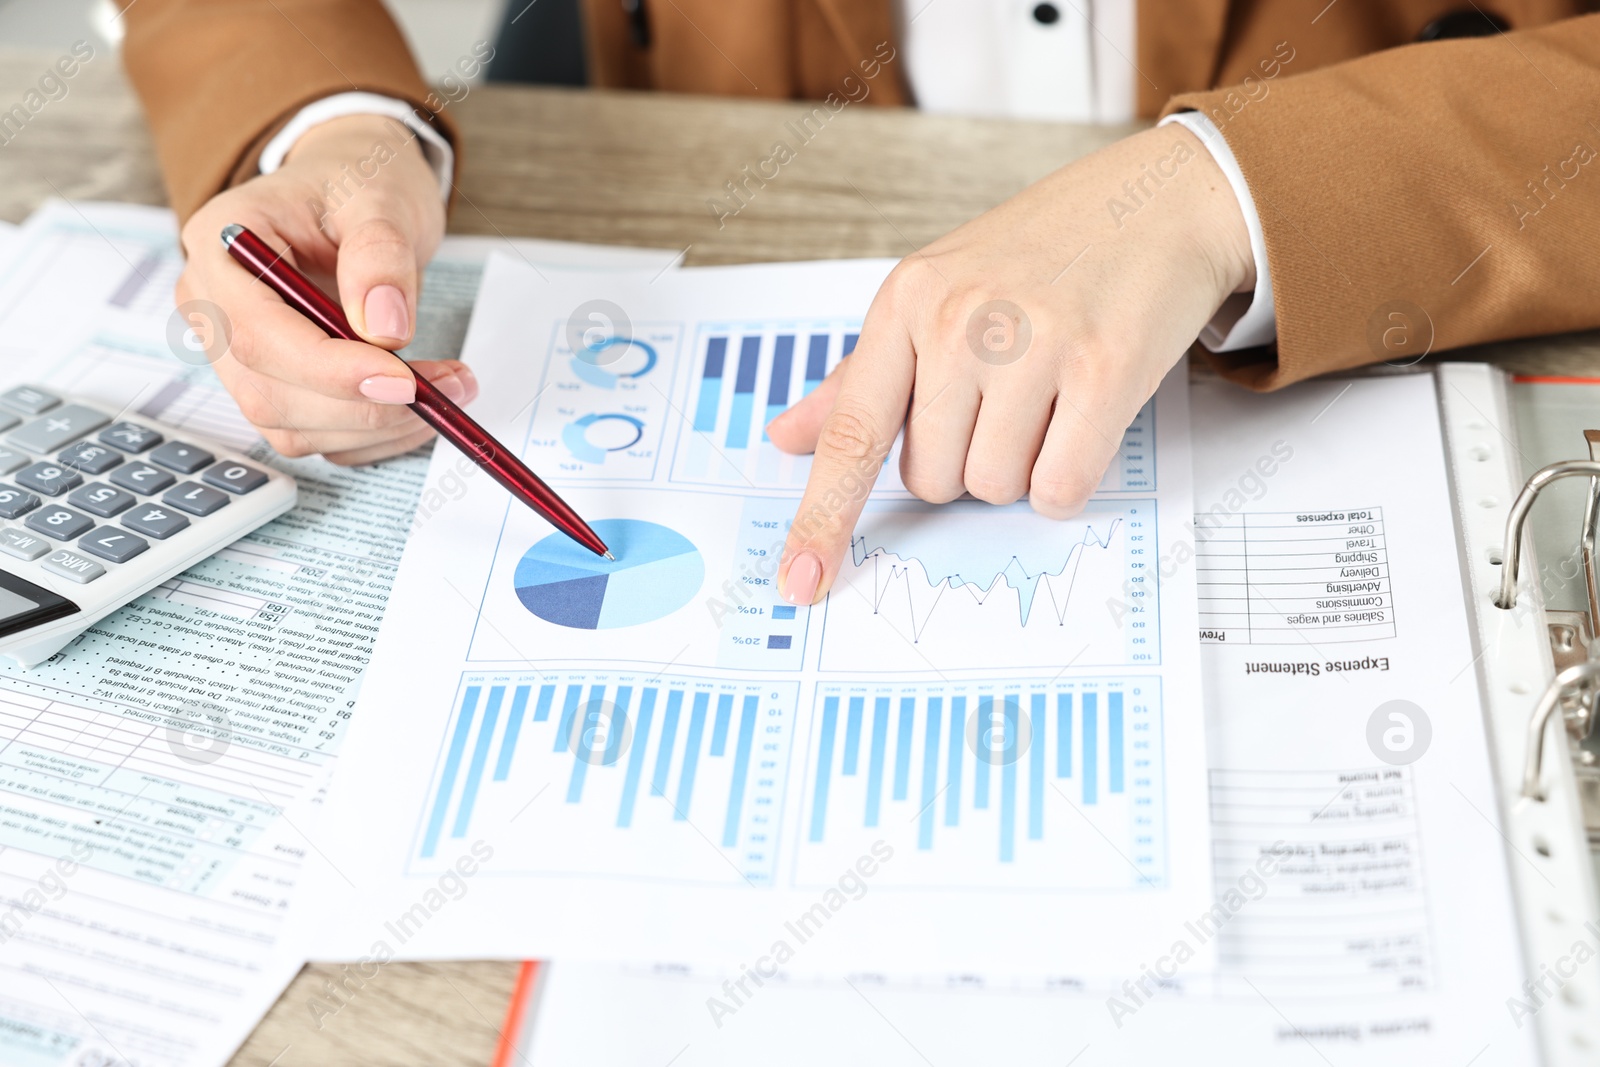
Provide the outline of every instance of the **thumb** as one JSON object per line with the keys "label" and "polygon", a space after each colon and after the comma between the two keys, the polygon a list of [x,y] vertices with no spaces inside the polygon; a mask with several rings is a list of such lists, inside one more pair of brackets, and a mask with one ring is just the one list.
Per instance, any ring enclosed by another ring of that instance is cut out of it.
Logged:
{"label": "thumb", "polygon": [[338,250],[336,274],[341,303],[353,327],[367,341],[382,348],[397,349],[408,343],[413,335],[419,285],[418,257],[411,240],[399,226],[386,218],[374,217],[359,221],[344,235]]}
{"label": "thumb", "polygon": [[847,360],[842,360],[812,392],[774,418],[766,427],[767,436],[775,446],[787,453],[799,455],[815,452],[822,427],[839,393],[842,376]]}

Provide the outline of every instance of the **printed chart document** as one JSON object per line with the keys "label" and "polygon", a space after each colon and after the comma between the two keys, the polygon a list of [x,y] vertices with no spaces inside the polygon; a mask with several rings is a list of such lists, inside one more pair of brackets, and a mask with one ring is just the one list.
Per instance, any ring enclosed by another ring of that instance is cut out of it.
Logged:
{"label": "printed chart document", "polygon": [[[1114,979],[1048,984],[984,976],[930,974],[916,980],[863,972],[837,984],[719,969],[630,969],[559,960],[550,966],[509,1045],[541,1067],[855,1063],[915,1067],[998,1063],[1336,1065],[1466,1064],[1525,1067],[1539,1062],[1530,1016],[1557,988],[1555,959],[1531,976],[1521,961],[1506,864],[1524,862],[1500,837],[1432,377],[1417,375],[1309,383],[1264,397],[1210,379],[1193,387],[1197,521],[1162,544],[1163,569],[1199,568],[1216,887],[1202,910],[1160,931],[1168,947]],[[1177,957],[1202,938],[1220,947],[1215,977]]]}
{"label": "printed chart document", "polygon": [[[0,1063],[30,1067],[134,1063],[149,1067],[220,1063],[238,1045],[301,966],[303,954],[282,935],[306,846],[288,809],[317,792],[334,764],[428,462],[419,453],[356,470],[275,456],[246,424],[203,357],[175,325],[172,288],[181,266],[171,214],[150,208],[56,203],[41,208],[0,254],[0,389],[25,381],[72,392],[225,441],[298,477],[299,506],[97,624],[70,647],[33,670],[0,669]],[[484,257],[482,242],[448,243],[426,278],[416,351],[439,355],[457,352]],[[518,244],[529,257],[581,262],[582,249]]]}
{"label": "printed chart document", "polygon": [[1135,420],[1092,503],[1076,520],[1049,522],[1023,506],[924,506],[900,487],[892,454],[858,528],[842,578],[822,605],[794,608],[776,595],[776,568],[810,461],[780,454],[763,436],[765,420],[813,388],[855,348],[862,312],[891,264],[873,261],[542,279],[522,263],[491,258],[465,350],[486,388],[474,414],[548,478],[614,549],[615,564],[590,556],[455,455],[436,454],[347,749],[315,845],[335,865],[316,880],[322,930],[311,951],[327,958],[517,956],[772,965],[836,974],[864,966],[1050,974],[1132,968],[1169,945],[1168,931],[1206,906],[1210,880],[1194,571],[1160,577],[1156,545],[1192,515],[1186,380],[1177,374]]}

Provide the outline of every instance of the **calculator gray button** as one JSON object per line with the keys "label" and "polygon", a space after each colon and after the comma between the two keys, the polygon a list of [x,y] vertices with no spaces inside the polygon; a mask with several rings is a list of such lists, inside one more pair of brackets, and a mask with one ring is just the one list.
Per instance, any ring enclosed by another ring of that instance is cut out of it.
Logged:
{"label": "calculator gray button", "polygon": [[148,542],[132,533],[110,526],[101,526],[78,541],[78,548],[97,556],[119,564],[140,554],[148,548]]}
{"label": "calculator gray button", "polygon": [[25,524],[30,528],[58,540],[71,540],[92,528],[94,524],[92,519],[68,508],[58,505],[51,505],[35,512],[28,517]]}
{"label": "calculator gray button", "polygon": [[230,502],[227,494],[215,489],[192,482],[182,482],[162,496],[163,502],[193,515],[206,516],[225,506]]}
{"label": "calculator gray button", "polygon": [[97,475],[109,470],[123,462],[123,456],[113,449],[101,444],[80,441],[66,448],[57,458],[58,462],[91,475]]}
{"label": "calculator gray button", "polygon": [[28,466],[15,475],[15,481],[20,485],[48,496],[54,496],[75,488],[83,482],[81,476],[71,468],[48,462],[40,462]]}
{"label": "calculator gray button", "polygon": [[202,480],[209,484],[240,494],[251,492],[268,481],[268,475],[261,470],[239,463],[228,461],[222,461],[206,470],[202,475]]}
{"label": "calculator gray button", "polygon": [[134,509],[123,516],[122,523],[129,528],[157,539],[164,539],[188,527],[188,520],[169,507],[162,505],[146,504]]}
{"label": "calculator gray button", "polygon": [[24,414],[36,415],[51,409],[60,403],[60,398],[43,390],[28,386],[20,386],[0,394],[0,403]]}
{"label": "calculator gray button", "polygon": [[214,462],[215,457],[208,452],[195,446],[177,441],[169,441],[153,451],[150,456],[151,461],[184,474],[191,474]]}
{"label": "calculator gray button", "polygon": [[8,437],[10,443],[20,448],[37,453],[52,452],[79,437],[106,424],[110,419],[100,411],[83,405],[71,404],[59,408],[12,431]]}
{"label": "calculator gray button", "polygon": [[67,503],[100,517],[111,517],[133,505],[137,502],[133,495],[111,486],[100,483],[89,483],[79,488],[67,497]]}
{"label": "calculator gray button", "polygon": [[150,494],[158,492],[172,485],[176,479],[167,472],[143,462],[134,462],[118,468],[110,474],[109,481],[118,486],[142,494]]}
{"label": "calculator gray button", "polygon": [[50,550],[50,545],[41,538],[18,529],[8,528],[0,532],[0,552],[29,561],[36,559]]}
{"label": "calculator gray button", "polygon": [[102,431],[98,436],[98,441],[135,454],[142,452],[162,442],[164,436],[152,429],[130,422],[123,421],[115,424]]}
{"label": "calculator gray button", "polygon": [[54,553],[42,563],[46,570],[78,583],[88,583],[105,574],[104,567],[90,559],[61,548]]}
{"label": "calculator gray button", "polygon": [[8,430],[15,426],[21,421],[19,417],[9,412],[4,411],[0,411],[0,432]]}
{"label": "calculator gray button", "polygon": [[10,486],[0,486],[0,518],[15,519],[39,506],[41,501],[36,495]]}
{"label": "calculator gray button", "polygon": [[9,474],[30,462],[32,458],[24,453],[0,445],[0,475]]}

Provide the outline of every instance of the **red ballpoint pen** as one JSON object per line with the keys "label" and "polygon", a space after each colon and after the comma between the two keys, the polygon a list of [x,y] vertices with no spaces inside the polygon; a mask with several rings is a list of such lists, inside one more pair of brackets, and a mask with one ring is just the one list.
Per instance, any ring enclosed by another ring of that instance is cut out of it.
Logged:
{"label": "red ballpoint pen", "polygon": [[[593,529],[537,475],[421,375],[415,375],[416,397],[409,406],[443,438],[458,448],[514,496],[586,548],[608,560],[615,559]],[[333,337],[361,342],[339,305],[256,235],[236,223],[223,228],[221,238],[229,254],[290,305]]]}

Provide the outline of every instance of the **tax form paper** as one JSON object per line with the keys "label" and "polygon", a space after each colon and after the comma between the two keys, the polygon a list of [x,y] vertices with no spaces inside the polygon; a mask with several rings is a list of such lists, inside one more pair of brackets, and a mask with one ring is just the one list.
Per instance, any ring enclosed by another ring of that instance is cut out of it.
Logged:
{"label": "tax form paper", "polygon": [[1215,976],[1177,962],[1173,948],[1124,973],[1060,985],[990,976],[858,974],[834,984],[783,973],[757,982],[740,969],[626,969],[558,960],[547,968],[504,1048],[544,1067],[609,1067],[654,1062],[723,1067],[758,1061],[783,1067],[839,1062],[915,1067],[1012,1063],[1411,1067],[1420,1064],[1526,1067],[1540,1062],[1531,1019],[1547,996],[1525,984],[1507,865],[1527,862],[1500,835],[1432,374],[1311,382],[1263,397],[1211,379],[1193,389],[1197,514],[1192,536],[1164,543],[1163,565],[1198,568],[1216,879],[1204,909],[1167,933],[1173,946],[1210,936],[1220,948]]}
{"label": "tax form paper", "polygon": [[[485,386],[472,413],[557,487],[617,554],[614,564],[588,555],[448,449],[438,450],[316,846],[335,867],[317,876],[318,958],[537,956],[794,968],[837,975],[866,967],[1028,973],[1133,969],[1162,953],[1211,893],[1194,568],[1159,575],[1156,548],[1193,514],[1186,381],[1177,374],[1136,418],[1087,510],[1068,522],[971,502],[931,508],[903,490],[891,452],[830,595],[814,608],[783,603],[775,570],[811,464],[774,448],[762,427],[856,350],[864,309],[891,263],[869,261],[686,270],[668,276],[555,274],[497,257],[488,268],[464,352]],[[1212,947],[1197,940],[1185,959],[1205,968]],[[855,477],[839,493],[866,491]]]}

